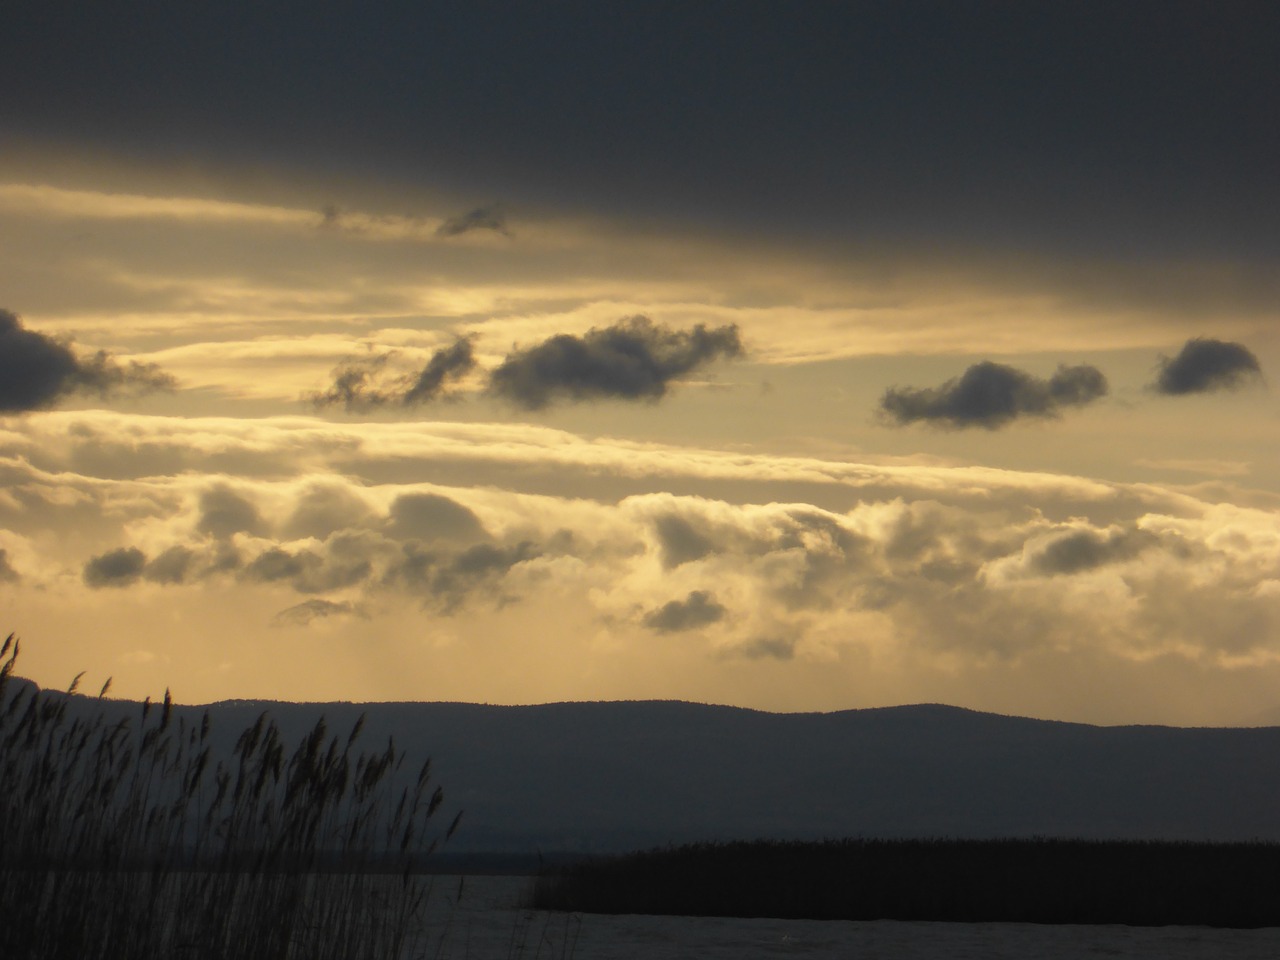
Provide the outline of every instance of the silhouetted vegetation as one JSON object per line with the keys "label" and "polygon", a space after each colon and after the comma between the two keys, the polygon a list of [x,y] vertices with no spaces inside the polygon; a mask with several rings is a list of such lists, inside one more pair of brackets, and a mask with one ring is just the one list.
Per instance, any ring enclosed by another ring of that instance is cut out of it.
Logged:
{"label": "silhouetted vegetation", "polygon": [[691,845],[586,861],[542,875],[534,888],[533,907],[582,912],[861,920],[974,921],[1151,925],[1181,924],[1238,927],[1280,926],[1280,845],[1259,843],[1108,842],[1046,839],[977,841],[852,839],[817,843],[757,841]]}
{"label": "silhouetted vegetation", "polygon": [[208,713],[198,725],[176,717],[167,692],[163,704],[142,703],[136,725],[127,718],[109,722],[103,710],[70,709],[76,682],[66,694],[45,692],[12,676],[19,646],[11,635],[0,649],[0,956],[8,960],[93,960],[97,958],[189,958],[205,960],[397,958],[425,934],[419,921],[429,882],[418,874],[419,859],[434,846],[426,827],[442,803],[442,792],[431,785],[429,763],[408,781],[395,775],[406,759],[392,744],[372,753],[355,749],[361,725],[340,735],[330,735],[323,720],[290,749],[266,714],[241,734],[232,755],[220,758],[211,749]]}

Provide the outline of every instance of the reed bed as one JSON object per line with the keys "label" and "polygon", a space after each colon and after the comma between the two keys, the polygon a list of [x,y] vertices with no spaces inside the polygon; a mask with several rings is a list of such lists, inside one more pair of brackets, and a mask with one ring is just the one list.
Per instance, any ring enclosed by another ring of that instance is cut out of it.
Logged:
{"label": "reed bed", "polygon": [[0,649],[0,956],[8,960],[71,960],[175,958],[179,960],[394,960],[425,955],[432,938],[422,919],[429,880],[418,872],[423,858],[458,826],[432,832],[444,795],[431,781],[429,760],[414,773],[393,743],[372,752],[358,747],[363,718],[346,733],[331,734],[322,718],[298,743],[289,746],[266,713],[242,732],[231,755],[219,757],[211,744],[208,712],[196,724],[176,716],[168,691],[162,703],[143,702],[137,717],[108,720],[106,710],[70,709],[80,678],[65,693],[41,691],[14,675],[20,644],[11,634]]}
{"label": "reed bed", "polygon": [[853,839],[812,843],[763,841],[696,844],[586,861],[543,874],[534,887],[532,907],[581,912],[818,919],[1156,925],[1174,924],[1248,928],[1280,925],[1280,846],[1266,843],[1226,843],[1090,841],[1064,839],[930,840]]}

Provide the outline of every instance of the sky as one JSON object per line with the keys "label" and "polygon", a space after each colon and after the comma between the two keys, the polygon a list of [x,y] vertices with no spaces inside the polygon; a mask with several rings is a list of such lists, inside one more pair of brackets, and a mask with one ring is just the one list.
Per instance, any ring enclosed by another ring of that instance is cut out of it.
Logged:
{"label": "sky", "polygon": [[47,686],[112,677],[114,695],[311,700],[456,700],[495,703],[660,698],[803,712],[922,702],[1093,723],[1241,724],[1280,719],[1280,145],[1280,10],[1273,3],[484,3],[93,5],[17,0],[0,15],[0,629],[23,637],[22,671]]}

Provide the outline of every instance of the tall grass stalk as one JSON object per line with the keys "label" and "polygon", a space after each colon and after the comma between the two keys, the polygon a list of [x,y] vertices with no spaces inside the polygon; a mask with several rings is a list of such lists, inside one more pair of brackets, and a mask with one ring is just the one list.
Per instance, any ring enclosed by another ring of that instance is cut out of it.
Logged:
{"label": "tall grass stalk", "polygon": [[444,799],[425,762],[412,779],[393,741],[377,751],[356,748],[362,722],[344,734],[331,734],[323,718],[295,746],[284,743],[277,725],[265,713],[241,734],[231,755],[219,757],[211,744],[209,714],[195,725],[176,715],[168,691],[161,704],[143,703],[136,719],[108,720],[106,711],[71,707],[79,676],[66,693],[41,691],[14,675],[20,644],[11,634],[0,647],[0,952],[5,960],[93,960],[111,958],[210,960],[325,960],[329,958],[387,960],[423,955],[430,933],[422,924],[427,881],[416,869],[435,844],[429,828]]}

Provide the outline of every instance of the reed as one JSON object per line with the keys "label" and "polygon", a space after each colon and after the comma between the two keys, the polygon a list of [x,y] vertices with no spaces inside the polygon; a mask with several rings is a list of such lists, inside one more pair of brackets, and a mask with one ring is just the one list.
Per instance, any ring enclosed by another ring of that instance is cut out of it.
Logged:
{"label": "reed", "polygon": [[218,756],[211,743],[208,712],[195,724],[175,715],[171,697],[141,704],[139,716],[110,721],[105,710],[70,709],[81,677],[64,693],[41,691],[14,675],[21,644],[10,634],[0,649],[0,948],[5,960],[95,960],[99,958],[189,958],[193,960],[314,960],[421,956],[431,938],[422,918],[429,882],[418,872],[422,859],[457,828],[458,820],[433,836],[433,820],[444,799],[426,761],[413,775],[393,741],[377,751],[358,747],[363,718],[348,732],[331,734],[323,718],[296,744],[285,744],[275,723],[264,713],[240,735],[230,756]]}

